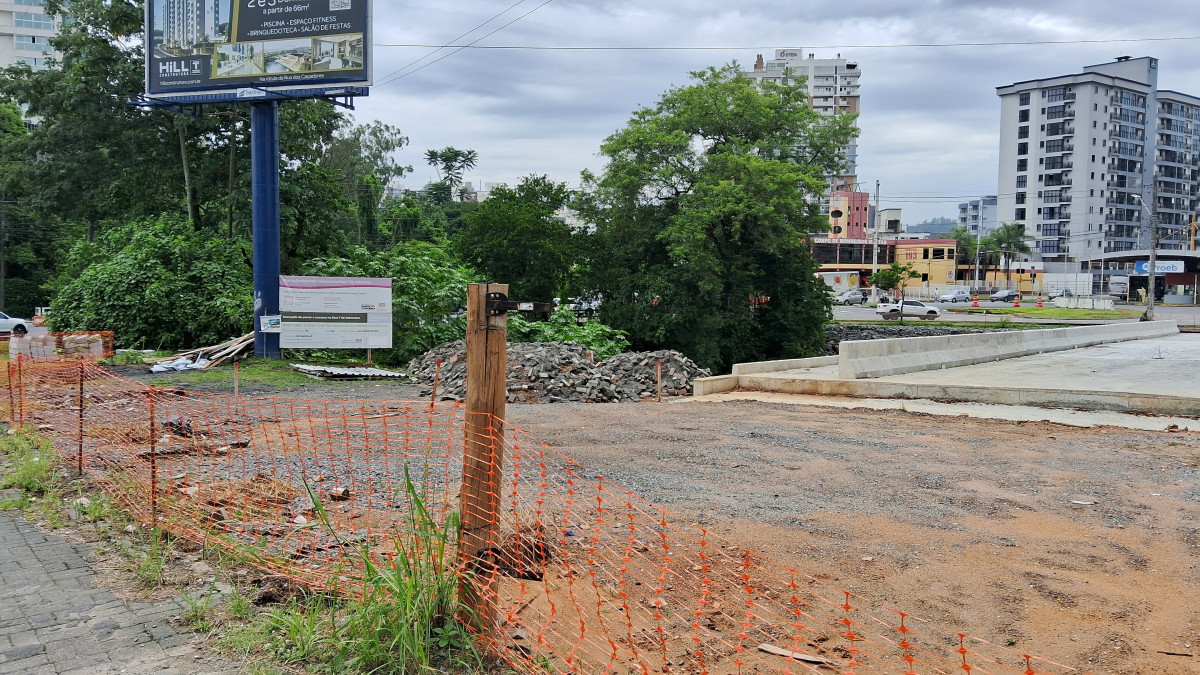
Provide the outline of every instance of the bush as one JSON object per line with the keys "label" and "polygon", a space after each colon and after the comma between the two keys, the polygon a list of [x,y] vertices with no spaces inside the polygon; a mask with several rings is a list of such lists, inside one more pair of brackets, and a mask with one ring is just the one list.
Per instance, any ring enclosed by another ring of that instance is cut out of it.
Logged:
{"label": "bush", "polygon": [[582,324],[578,323],[575,313],[566,307],[560,307],[553,312],[548,321],[542,322],[530,322],[514,314],[510,314],[508,328],[509,339],[513,342],[571,342],[582,346],[592,351],[598,360],[604,360],[623,352],[628,348],[630,343],[626,339],[626,333],[595,321],[588,321]]}
{"label": "bush", "polygon": [[108,330],[115,332],[117,347],[183,348],[213,344],[250,331],[253,316],[252,273],[239,248],[226,240],[212,240],[179,218],[164,216],[157,219],[120,225],[107,231],[94,244],[80,243],[71,250],[59,283],[63,287],[51,304],[49,324],[53,331]]}

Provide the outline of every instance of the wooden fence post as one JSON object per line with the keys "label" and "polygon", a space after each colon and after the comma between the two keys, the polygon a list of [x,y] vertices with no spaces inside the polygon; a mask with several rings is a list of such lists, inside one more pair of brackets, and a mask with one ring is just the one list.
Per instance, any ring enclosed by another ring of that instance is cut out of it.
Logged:
{"label": "wooden fence post", "polygon": [[155,389],[151,386],[147,391],[149,414],[150,450],[149,456],[150,468],[150,501],[152,521],[152,527],[157,526],[157,447],[155,409]]}
{"label": "wooden fence post", "polygon": [[506,376],[507,318],[503,311],[490,316],[486,307],[488,293],[508,294],[508,284],[470,284],[468,288],[466,346],[467,367],[463,473],[460,501],[461,530],[460,557],[467,572],[460,582],[460,600],[474,615],[466,618],[486,637],[496,637],[496,599],[498,570],[485,558],[489,549],[499,548],[500,483],[502,479],[504,435],[503,423],[507,399]]}
{"label": "wooden fence post", "polygon": [[84,395],[85,363],[81,358],[78,363],[78,394],[77,398],[78,416],[78,433],[77,466],[78,473],[82,478],[83,472],[84,420]]}

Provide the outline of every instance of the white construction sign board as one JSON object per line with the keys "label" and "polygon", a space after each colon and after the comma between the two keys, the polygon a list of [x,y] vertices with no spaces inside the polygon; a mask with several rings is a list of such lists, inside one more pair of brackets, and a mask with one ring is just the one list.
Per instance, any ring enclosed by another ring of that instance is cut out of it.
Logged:
{"label": "white construction sign board", "polygon": [[328,348],[351,349],[390,348],[392,344],[392,280],[387,278],[310,277],[297,276],[280,276],[281,348]]}

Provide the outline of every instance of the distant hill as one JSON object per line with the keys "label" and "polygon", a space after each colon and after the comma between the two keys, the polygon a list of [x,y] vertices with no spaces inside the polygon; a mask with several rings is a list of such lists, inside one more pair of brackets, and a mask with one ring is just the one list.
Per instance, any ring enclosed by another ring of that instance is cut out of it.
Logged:
{"label": "distant hill", "polygon": [[910,233],[929,233],[933,234],[942,233],[948,233],[958,226],[958,222],[953,219],[945,217],[936,217],[916,224],[907,226],[906,231]]}

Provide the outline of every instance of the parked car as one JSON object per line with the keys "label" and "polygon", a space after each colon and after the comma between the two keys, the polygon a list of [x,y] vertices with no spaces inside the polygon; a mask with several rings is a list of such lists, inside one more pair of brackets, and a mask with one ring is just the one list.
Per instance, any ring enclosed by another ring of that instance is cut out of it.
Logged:
{"label": "parked car", "polygon": [[994,287],[972,287],[970,291],[972,295],[989,295],[997,292],[1004,289],[992,286]]}
{"label": "parked car", "polygon": [[[923,320],[935,320],[940,316],[941,310],[935,306],[913,300],[903,300],[903,314],[908,317],[919,318]],[[887,320],[896,320],[900,318],[901,312],[901,303],[893,300],[881,302],[875,312]]]}
{"label": "parked car", "polygon": [[1017,290],[1008,289],[1006,290],[999,290],[993,293],[989,297],[990,300],[996,302],[1011,302],[1018,298],[1020,294]]}
{"label": "parked car", "polygon": [[864,304],[865,298],[860,289],[848,289],[836,294],[832,299],[833,304],[849,305],[856,304]]}
{"label": "parked car", "polygon": [[962,302],[971,302],[971,295],[965,290],[961,289],[958,289],[939,295],[937,299],[940,302],[949,302],[953,303]]}
{"label": "parked car", "polygon": [[1048,299],[1054,299],[1060,297],[1072,297],[1073,295],[1072,291],[1068,288],[1064,288],[1053,291],[1051,291],[1048,296]]}
{"label": "parked car", "polygon": [[31,323],[25,319],[13,317],[0,313],[0,333],[11,333],[12,335],[21,336],[26,335],[29,331]]}

